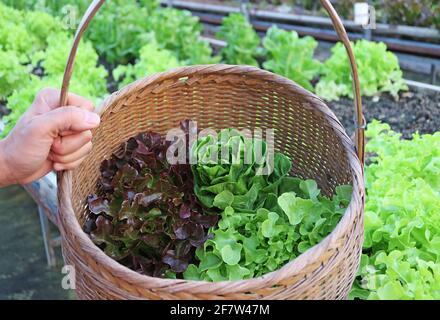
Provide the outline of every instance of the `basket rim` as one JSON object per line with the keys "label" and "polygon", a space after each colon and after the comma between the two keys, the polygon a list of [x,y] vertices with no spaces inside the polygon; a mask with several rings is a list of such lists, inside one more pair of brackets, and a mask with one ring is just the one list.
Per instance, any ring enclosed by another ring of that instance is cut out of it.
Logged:
{"label": "basket rim", "polygon": [[[352,198],[343,216],[331,233],[320,242],[289,262],[279,269],[252,279],[212,282],[201,280],[172,279],[158,278],[141,274],[121,264],[107,255],[98,247],[91,240],[82,229],[77,219],[71,202],[72,180],[73,171],[66,171],[59,174],[58,185],[59,225],[64,237],[67,230],[74,235],[82,250],[97,260],[108,271],[120,277],[124,276],[124,281],[139,286],[149,288],[157,288],[166,287],[168,292],[188,291],[188,284],[192,284],[192,290],[209,285],[209,290],[218,293],[235,291],[239,289],[243,291],[266,287],[271,284],[275,285],[280,281],[300,274],[303,267],[314,261],[331,247],[338,251],[338,236],[352,223],[357,211],[364,209],[364,196],[365,192],[363,168],[355,152],[354,144],[346,133],[342,125],[323,100],[300,86],[290,79],[256,67],[219,64],[214,65],[200,65],[180,67],[152,75],[136,81],[115,92],[103,100],[98,108],[100,115],[104,114],[111,105],[118,100],[126,97],[154,83],[173,79],[190,78],[194,75],[206,74],[221,75],[240,74],[279,84],[313,102],[313,110],[324,114],[329,126],[334,130],[340,140],[345,152],[345,156],[350,168],[353,186]],[[317,269],[325,270],[332,267],[331,262],[324,265],[320,265]],[[179,284],[186,284],[185,288],[180,289]],[[316,277],[316,282],[321,277]],[[307,281],[313,278],[307,277]]]}

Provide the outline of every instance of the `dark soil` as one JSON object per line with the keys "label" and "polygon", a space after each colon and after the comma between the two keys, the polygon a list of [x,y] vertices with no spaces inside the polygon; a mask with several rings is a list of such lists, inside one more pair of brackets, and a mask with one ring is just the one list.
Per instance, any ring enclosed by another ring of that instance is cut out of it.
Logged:
{"label": "dark soil", "polygon": [[[413,133],[418,132],[422,134],[431,134],[440,130],[440,92],[407,92],[401,94],[398,102],[391,95],[382,95],[379,101],[374,101],[374,98],[366,97],[363,98],[364,113],[367,123],[375,119],[388,123],[394,131],[401,133],[404,139],[410,139]],[[354,132],[354,113],[353,100],[344,98],[339,101],[329,102],[328,105],[335,113],[350,135]]]}
{"label": "dark soil", "polygon": [[[107,61],[103,56],[99,57],[98,65],[102,66],[106,69],[108,73],[107,82],[107,89],[109,93],[113,93],[118,90],[118,83],[119,82],[114,79],[113,74],[114,66]],[[130,63],[134,63],[134,61],[130,61]]]}
{"label": "dark soil", "polygon": [[6,103],[4,101],[0,100],[0,119],[4,116],[8,114],[9,114],[10,110],[6,107]]}

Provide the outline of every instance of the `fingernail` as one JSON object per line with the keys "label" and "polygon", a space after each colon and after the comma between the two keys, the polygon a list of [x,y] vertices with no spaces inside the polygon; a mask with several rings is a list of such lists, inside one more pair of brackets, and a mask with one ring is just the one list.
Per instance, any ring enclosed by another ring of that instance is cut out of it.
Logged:
{"label": "fingernail", "polygon": [[95,126],[99,125],[100,121],[100,116],[97,114],[92,112],[88,112],[86,113],[85,122],[90,125]]}

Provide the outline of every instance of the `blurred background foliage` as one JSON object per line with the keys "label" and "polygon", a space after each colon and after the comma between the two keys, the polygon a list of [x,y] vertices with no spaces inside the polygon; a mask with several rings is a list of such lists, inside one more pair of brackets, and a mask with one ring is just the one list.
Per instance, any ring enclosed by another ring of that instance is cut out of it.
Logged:
{"label": "blurred background foliage", "polygon": [[[437,0],[370,0],[369,3],[375,7],[377,15],[378,21],[391,24],[400,25],[406,25],[426,27],[434,27],[440,30],[440,2]],[[298,10],[312,11],[324,14],[322,7],[319,0],[250,0],[251,4],[256,4],[262,6],[273,5],[278,6],[282,5],[290,7],[294,10]],[[357,0],[335,0],[331,1],[340,15],[349,19],[353,18],[353,7],[354,3],[363,1]]]}

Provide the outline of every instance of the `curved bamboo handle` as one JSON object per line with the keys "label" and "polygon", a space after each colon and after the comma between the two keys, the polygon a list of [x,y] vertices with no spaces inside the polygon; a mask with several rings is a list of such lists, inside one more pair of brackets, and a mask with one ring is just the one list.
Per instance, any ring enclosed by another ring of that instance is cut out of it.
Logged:
{"label": "curved bamboo handle", "polygon": [[328,13],[333,23],[335,30],[346,49],[351,67],[352,75],[354,97],[356,129],[355,134],[355,140],[358,157],[362,165],[364,165],[365,159],[365,120],[363,115],[362,98],[358,71],[355,58],[348,35],[342,22],[336,11],[329,0],[321,0],[322,4]]}
{"label": "curved bamboo handle", "polygon": [[[349,59],[352,73],[356,120],[356,129],[355,136],[357,152],[359,159],[363,166],[364,162],[365,146],[365,123],[363,115],[361,91],[357,67],[353,51],[346,31],[339,16],[329,0],[321,0],[322,4],[328,13],[333,23],[335,29],[339,37],[346,49]],[[66,105],[67,101],[67,96],[69,85],[73,70],[74,63],[79,43],[84,32],[93,18],[106,0],[94,0],[89,7],[84,16],[78,28],[68,60],[64,75],[61,92],[60,103],[61,106]]]}
{"label": "curved bamboo handle", "polygon": [[67,104],[67,98],[69,86],[73,70],[76,55],[79,44],[83,34],[91,21],[103,4],[104,4],[105,0],[93,0],[83,17],[78,27],[71,50],[68,59],[63,78],[60,100],[60,106],[63,106]]}

